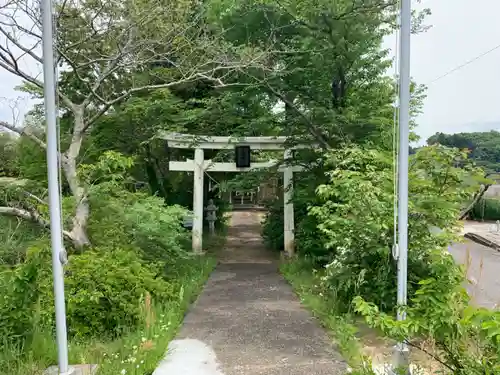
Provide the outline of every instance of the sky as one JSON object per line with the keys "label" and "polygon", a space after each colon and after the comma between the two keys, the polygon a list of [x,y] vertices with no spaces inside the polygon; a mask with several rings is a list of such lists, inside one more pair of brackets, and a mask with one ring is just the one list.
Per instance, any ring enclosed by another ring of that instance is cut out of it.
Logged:
{"label": "sky", "polygon": [[[500,130],[500,24],[498,16],[500,12],[500,0],[423,0],[420,6],[429,7],[433,13],[425,22],[433,27],[425,33],[413,36],[411,43],[411,75],[416,82],[429,85],[424,106],[424,112],[418,119],[418,127],[417,132],[424,140],[436,132],[452,133],[461,132],[484,131],[495,129]],[[434,82],[430,82],[498,45],[496,50],[459,69],[445,77]],[[385,42],[394,47],[395,37]]]}
{"label": "sky", "polygon": [[[497,17],[500,13],[500,0],[422,0],[420,4],[415,3],[415,8],[428,7],[432,9],[432,15],[428,17],[426,23],[433,26],[426,33],[412,36],[411,47],[411,76],[417,83],[428,84],[427,97],[424,104],[424,113],[417,118],[418,126],[416,131],[421,137],[421,143],[436,132],[450,133],[494,130],[500,130],[500,21]],[[0,120],[12,120],[11,103],[20,96],[13,88],[21,82],[17,78],[0,69],[0,98],[7,98],[0,101]],[[436,79],[465,63],[496,47],[499,48],[492,52],[432,83]],[[30,108],[30,100],[24,99],[18,103],[17,109],[21,114]],[[396,40],[394,36],[386,38],[385,47],[394,49]]]}

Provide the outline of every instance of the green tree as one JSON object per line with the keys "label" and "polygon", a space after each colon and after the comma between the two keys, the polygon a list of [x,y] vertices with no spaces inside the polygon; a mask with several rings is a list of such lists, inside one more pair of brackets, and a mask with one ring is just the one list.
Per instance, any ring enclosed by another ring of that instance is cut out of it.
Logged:
{"label": "green tree", "polygon": [[18,174],[17,163],[16,144],[17,140],[10,134],[5,132],[6,133],[0,133],[0,177],[16,177]]}
{"label": "green tree", "polygon": [[[283,106],[281,134],[300,138],[301,142],[313,141],[324,148],[335,147],[346,141],[357,140],[361,137],[379,139],[379,133],[392,125],[392,104],[394,93],[392,81],[385,76],[385,72],[390,63],[387,51],[381,49],[382,38],[393,30],[397,8],[395,2],[380,0],[363,1],[345,0],[338,2],[321,1],[312,3],[288,0],[277,2],[259,1],[244,1],[234,2],[214,1],[212,17],[217,19],[222,29],[229,29],[228,37],[240,43],[244,41],[255,46],[266,46],[273,51],[268,62],[268,68],[254,73],[253,77],[265,95]],[[416,15],[415,32],[421,27],[422,15]]]}
{"label": "green tree", "polygon": [[[67,131],[61,152],[61,161],[64,175],[74,202],[73,217],[69,236],[77,247],[89,244],[86,228],[90,213],[88,191],[78,176],[78,168],[85,139],[102,116],[114,112],[118,105],[135,94],[152,90],[170,88],[198,80],[209,81],[218,86],[224,86],[224,75],[232,71],[258,65],[265,54],[227,44],[220,35],[211,32],[199,5],[196,1],[160,2],[153,0],[137,1],[57,1],[56,34],[57,63],[61,68],[57,94],[63,113],[62,120],[67,121]],[[18,62],[20,58],[31,58],[34,65],[41,65],[43,59],[29,43],[41,44],[41,28],[38,3],[32,0],[14,0],[0,10],[0,17],[3,22],[0,31],[5,37],[5,51],[20,51],[1,58],[0,67],[26,81],[23,89],[40,98],[43,84],[37,77],[24,70]],[[43,150],[46,146],[43,139],[12,124],[1,122],[1,126],[29,138]],[[18,22],[21,13],[30,24],[28,28]]]}
{"label": "green tree", "polygon": [[427,140],[428,145],[440,144],[445,146],[468,150],[470,159],[474,160],[478,165],[484,168],[487,173],[494,174],[500,172],[500,148],[499,144],[500,138],[500,132],[494,131],[487,132],[482,132],[460,133],[452,134],[436,133]]}
{"label": "green tree", "polygon": [[[375,304],[385,311],[391,311],[396,303],[396,262],[391,256],[394,228],[394,197],[392,156],[388,152],[360,147],[353,147],[333,152],[327,162],[331,169],[327,173],[330,182],[318,187],[317,193],[322,203],[311,208],[309,212],[318,219],[318,227],[326,239],[326,245],[331,251],[331,261],[328,265],[324,284],[335,292],[348,307],[353,296],[359,295]],[[424,147],[411,157],[409,173],[409,258],[408,262],[409,296],[413,295],[420,280],[435,276],[433,257],[455,239],[459,226],[458,217],[464,202],[470,199],[482,178],[481,171],[476,169],[467,159],[467,154],[457,149],[440,146]],[[475,185],[469,181],[475,177]]]}

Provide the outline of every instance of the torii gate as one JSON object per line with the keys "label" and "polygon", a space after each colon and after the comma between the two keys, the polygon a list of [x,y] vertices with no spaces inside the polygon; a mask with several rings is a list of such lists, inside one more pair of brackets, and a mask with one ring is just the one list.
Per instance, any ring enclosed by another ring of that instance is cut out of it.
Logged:
{"label": "torii gate", "polygon": [[[179,161],[169,161],[169,167],[170,171],[194,171],[193,207],[192,248],[194,252],[198,253],[202,251],[203,219],[204,204],[203,200],[204,171],[223,172],[243,172],[276,166],[279,161],[259,162],[254,163],[248,168],[238,168],[235,163],[225,162],[213,162],[209,160],[204,160],[204,149],[230,149],[236,146],[250,146],[250,150],[283,150],[285,161],[292,158],[292,150],[284,147],[287,137],[244,137],[240,138],[220,136],[196,136],[187,134],[169,133],[160,133],[158,137],[167,140],[169,148],[195,149],[195,160]],[[286,165],[278,169],[283,172],[284,180],[284,251],[291,256],[294,252],[294,209],[292,201],[293,187],[293,172],[297,172],[303,169],[299,166]],[[311,147],[311,146],[298,145],[293,147],[293,149]]]}

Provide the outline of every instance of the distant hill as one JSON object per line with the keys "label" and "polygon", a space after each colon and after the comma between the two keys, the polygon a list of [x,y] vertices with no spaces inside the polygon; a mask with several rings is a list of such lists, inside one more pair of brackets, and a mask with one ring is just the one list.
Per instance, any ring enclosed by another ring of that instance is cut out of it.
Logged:
{"label": "distant hill", "polygon": [[441,132],[447,134],[470,133],[472,132],[479,133],[494,131],[500,131],[500,121],[491,121],[487,122],[476,122],[457,124],[440,125],[438,128]]}
{"label": "distant hill", "polygon": [[432,136],[427,140],[427,144],[430,145],[438,143],[450,147],[456,147],[462,149],[468,149],[470,153],[469,157],[475,161],[477,165],[481,166],[489,173],[500,172],[500,132],[495,130],[492,130],[484,132],[467,132],[451,134],[437,133]]}

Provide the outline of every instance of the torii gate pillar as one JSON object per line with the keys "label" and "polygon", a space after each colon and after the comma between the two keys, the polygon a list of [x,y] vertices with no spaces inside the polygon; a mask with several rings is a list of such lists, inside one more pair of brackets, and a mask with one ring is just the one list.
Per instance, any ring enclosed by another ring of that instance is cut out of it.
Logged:
{"label": "torii gate pillar", "polygon": [[[291,166],[287,165],[284,169],[283,173],[284,185],[283,183],[284,191],[284,248],[286,255],[291,256],[294,254],[294,207],[292,199],[293,195],[293,170]],[[287,149],[284,154],[284,158],[287,163],[292,156],[292,150]]]}
{"label": "torii gate pillar", "polygon": [[204,151],[200,148],[195,148],[194,169],[193,201],[193,211],[194,215],[193,219],[192,238],[192,248],[193,252],[198,253],[202,252],[203,217],[203,206],[204,184]]}

